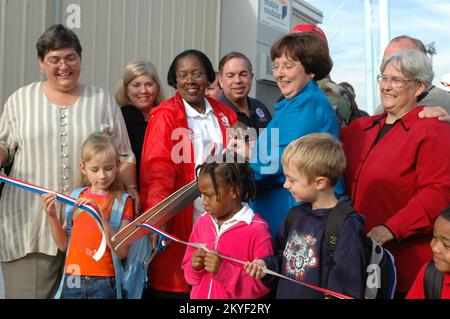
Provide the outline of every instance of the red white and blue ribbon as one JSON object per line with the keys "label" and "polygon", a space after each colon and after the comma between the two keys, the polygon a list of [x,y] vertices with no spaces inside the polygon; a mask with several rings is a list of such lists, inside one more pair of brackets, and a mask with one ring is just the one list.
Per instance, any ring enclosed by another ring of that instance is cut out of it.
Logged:
{"label": "red white and blue ribbon", "polygon": [[[264,272],[271,275],[276,276],[281,278],[307,287],[325,294],[330,295],[339,299],[353,299],[352,297],[326,289],[309,284],[299,281],[293,279],[278,273],[267,268],[263,268]],[[204,243],[188,242],[184,241],[149,224],[143,223],[138,226],[145,228],[154,232],[159,235],[179,243],[196,248],[204,249],[207,252],[211,252]],[[240,264],[245,265],[246,262],[241,260],[215,253],[220,257],[224,259],[232,261]]]}
{"label": "red white and blue ribbon", "polygon": [[55,194],[57,200],[65,204],[77,207],[85,211],[94,218],[101,232],[102,236],[101,242],[95,253],[92,258],[97,261],[104,255],[106,248],[106,238],[102,221],[100,215],[95,208],[89,205],[76,205],[76,199],[66,195],[59,193],[53,191],[39,186],[28,183],[24,181],[1,174],[0,175],[0,181],[22,189],[28,191],[41,195],[46,194]]}

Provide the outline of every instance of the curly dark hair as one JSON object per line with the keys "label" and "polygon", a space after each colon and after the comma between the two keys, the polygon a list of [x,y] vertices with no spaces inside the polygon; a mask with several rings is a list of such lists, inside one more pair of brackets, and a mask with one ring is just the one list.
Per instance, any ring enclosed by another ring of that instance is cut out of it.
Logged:
{"label": "curly dark hair", "polygon": [[222,155],[209,157],[206,162],[196,167],[196,175],[197,181],[201,174],[208,174],[211,178],[215,192],[219,196],[217,189],[218,183],[223,184],[230,185],[237,194],[239,194],[241,201],[246,202],[250,200],[254,200],[256,195],[256,183],[254,177],[253,171],[249,164],[241,157],[237,153],[226,152]]}
{"label": "curly dark hair", "polygon": [[439,216],[443,217],[445,219],[450,222],[450,206],[448,207],[441,212]]}

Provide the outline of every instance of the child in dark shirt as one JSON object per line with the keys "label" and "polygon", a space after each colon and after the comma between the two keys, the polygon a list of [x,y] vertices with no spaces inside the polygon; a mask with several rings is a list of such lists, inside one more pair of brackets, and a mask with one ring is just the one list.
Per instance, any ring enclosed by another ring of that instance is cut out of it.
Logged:
{"label": "child in dark shirt", "polygon": [[336,206],[338,202],[333,191],[333,187],[345,169],[346,161],[340,142],[327,134],[319,133],[307,135],[288,144],[282,155],[282,165],[286,180],[283,186],[290,191],[296,201],[305,204],[292,208],[298,211],[296,218],[291,225],[285,220],[275,240],[275,255],[262,258],[247,263],[245,267],[248,274],[256,279],[261,279],[265,285],[277,288],[276,293],[276,298],[285,299],[319,299],[324,298],[324,294],[299,284],[272,276],[265,277],[264,267],[280,273],[293,279],[324,288],[356,298],[364,297],[366,256],[363,241],[365,236],[363,226],[364,220],[359,214],[355,213],[350,214],[345,221],[339,234],[339,239],[336,245],[333,258],[336,264],[332,267],[328,264],[328,245],[324,235],[326,222],[332,208]]}

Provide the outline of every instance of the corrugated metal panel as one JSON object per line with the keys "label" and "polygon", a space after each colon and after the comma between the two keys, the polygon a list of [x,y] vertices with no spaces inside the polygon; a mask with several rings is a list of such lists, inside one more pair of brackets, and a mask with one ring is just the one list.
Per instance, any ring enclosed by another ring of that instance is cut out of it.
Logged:
{"label": "corrugated metal panel", "polygon": [[[113,92],[119,79],[123,67],[130,61],[134,59],[147,59],[154,63],[158,70],[164,86],[167,72],[173,57],[185,49],[194,48],[202,50],[210,57],[213,63],[218,61],[218,28],[217,7],[220,1],[214,0],[120,0],[98,0],[94,1],[86,0],[63,0],[63,9],[70,3],[78,3],[81,8],[81,29],[75,30],[79,35],[84,47],[82,81],[106,88]],[[170,92],[166,86],[164,92]]]}
{"label": "corrugated metal panel", "polygon": [[39,68],[37,64],[37,58],[35,46],[36,41],[49,20],[50,12],[49,4],[51,1],[43,0],[39,1],[19,0],[0,0],[0,110],[2,109],[7,97],[17,89],[25,84],[41,79]]}
{"label": "corrugated metal panel", "polygon": [[69,5],[77,4],[81,9],[81,27],[74,30],[79,37],[83,48],[83,60],[81,82],[102,87],[113,93],[124,66],[132,59],[147,59],[154,63],[162,80],[165,92],[169,92],[165,80],[170,63],[174,57],[184,49],[195,48],[202,50],[209,56],[214,65],[218,64],[220,16],[219,18],[220,0],[55,0],[0,0],[0,101],[1,107],[10,94],[21,86],[42,79],[36,61],[35,42],[47,26],[57,22],[65,23],[72,12],[66,12]]}

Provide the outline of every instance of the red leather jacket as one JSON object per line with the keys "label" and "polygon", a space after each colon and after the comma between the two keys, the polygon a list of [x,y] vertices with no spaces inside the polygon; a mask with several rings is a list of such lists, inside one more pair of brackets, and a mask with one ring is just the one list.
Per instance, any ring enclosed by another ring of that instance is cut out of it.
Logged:
{"label": "red leather jacket", "polygon": [[[174,97],[164,101],[151,111],[150,118],[145,135],[140,168],[140,193],[143,211],[150,208],[183,186],[194,180],[195,165],[192,144],[189,136],[187,120],[185,109],[181,96],[178,92]],[[185,281],[181,265],[186,246],[175,243],[170,243],[163,252],[157,255],[149,266],[149,283],[151,288],[158,290],[176,292],[190,292],[189,287]],[[188,241],[193,225],[193,205],[191,204],[180,212],[166,224],[166,231],[183,240]],[[237,116],[233,110],[221,102],[208,98],[222,131],[223,145],[226,145],[226,128],[236,123]],[[176,163],[172,160],[174,154],[177,159],[184,158],[184,162]]]}
{"label": "red leather jacket", "polygon": [[395,236],[395,240],[389,242],[384,245],[394,254],[398,277],[397,290],[406,293],[423,264],[432,258],[430,244],[434,222],[439,213],[450,205],[450,125],[435,119],[419,119],[418,114],[424,107],[416,107],[399,120],[390,131],[375,144],[374,142],[386,119],[385,115],[366,117],[354,121],[346,128],[342,129],[342,139],[347,161],[345,176],[347,193],[353,200],[355,209],[366,217],[366,231],[383,224],[387,226]]}

